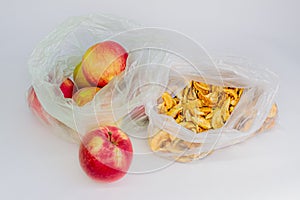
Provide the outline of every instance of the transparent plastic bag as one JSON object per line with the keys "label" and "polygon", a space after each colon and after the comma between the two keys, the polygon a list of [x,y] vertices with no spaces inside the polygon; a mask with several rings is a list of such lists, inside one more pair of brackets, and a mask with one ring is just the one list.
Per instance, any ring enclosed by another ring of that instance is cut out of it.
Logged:
{"label": "transparent plastic bag", "polygon": [[[106,15],[94,15],[79,17],[74,17],[67,20],[50,33],[47,37],[38,44],[31,56],[29,62],[29,69],[32,80],[32,86],[38,103],[40,104],[39,109],[44,112],[41,116],[36,110],[36,101],[32,103],[29,98],[32,96],[32,88],[30,88],[27,95],[29,106],[44,122],[52,128],[61,136],[71,141],[79,143],[80,139],[79,131],[83,134],[92,127],[95,127],[94,123],[96,119],[93,114],[93,101],[83,108],[78,107],[72,100],[64,98],[59,86],[66,77],[70,77],[76,66],[81,60],[83,55],[88,48],[96,43],[103,41],[112,36],[133,28],[140,27],[136,23],[126,20]],[[102,92],[100,105],[102,104],[101,112],[110,123],[114,121],[110,105],[111,101],[110,93]],[[80,131],[81,126],[77,126],[76,119],[87,126]],[[93,116],[87,119],[85,115]],[[76,118],[81,115],[80,119]],[[109,91],[108,87],[105,88]]]}
{"label": "transparent plastic bag", "polygon": [[[212,59],[201,45],[182,34],[168,29],[152,28],[143,27],[127,20],[101,15],[89,15],[91,16],[71,18],[61,25],[37,46],[30,58],[29,67],[32,78],[32,85],[43,108],[58,123],[52,123],[52,127],[60,127],[61,133],[78,142],[81,136],[90,130],[102,125],[117,125],[130,136],[135,147],[135,158],[132,170],[136,172],[153,170],[167,164],[160,160],[154,161],[153,153],[148,146],[148,140],[162,130],[182,140],[192,143],[201,143],[200,147],[188,149],[178,152],[155,152],[161,155],[176,161],[181,157],[196,155],[193,159],[202,157],[213,150],[227,146],[243,140],[257,131],[262,125],[265,120],[274,101],[274,96],[278,87],[278,82],[275,75],[268,71],[244,67],[247,63],[234,59]],[[172,118],[156,113],[157,101],[164,91],[171,90],[178,93],[190,80],[202,81],[214,85],[222,85],[247,88],[234,112],[224,127],[217,130],[208,131],[202,134],[197,134],[180,126]],[[90,46],[105,40],[112,40],[122,45],[129,53],[126,70],[111,81],[97,93],[94,99],[83,107],[79,107],[70,99],[64,98],[59,86],[63,80],[71,75],[75,67],[80,61],[84,53]],[[252,122],[247,131],[236,128],[250,118]],[[140,165],[138,161],[153,158],[153,165],[149,166]]]}
{"label": "transparent plastic bag", "polygon": [[57,119],[51,116],[44,108],[41,104],[33,87],[31,86],[28,90],[26,95],[27,97],[27,102],[30,109],[33,113],[42,123],[48,127],[52,128],[53,132],[57,134],[61,137],[71,142],[78,143],[80,142],[80,138],[78,137],[78,133],[74,130],[67,126]]}
{"label": "transparent plastic bag", "polygon": [[[213,67],[207,66],[203,66],[195,70],[192,66],[182,65],[174,66],[173,69],[176,73],[170,73],[168,88],[172,88],[173,94],[176,94],[186,86],[191,80],[219,86],[244,89],[240,99],[226,123],[220,129],[209,130],[197,134],[190,130],[179,125],[172,117],[158,113],[158,104],[154,102],[147,105],[148,115],[150,123],[148,128],[149,136],[149,143],[156,143],[153,148],[159,155],[182,162],[187,162],[205,157],[215,150],[241,142],[254,135],[259,132],[267,130],[273,127],[277,116],[277,106],[274,102],[274,98],[278,88],[278,84],[277,75],[266,69],[256,69],[245,60],[237,57],[226,57],[213,60],[218,70]],[[166,148],[160,148],[158,143],[167,142]],[[203,76],[195,76],[199,69]]]}

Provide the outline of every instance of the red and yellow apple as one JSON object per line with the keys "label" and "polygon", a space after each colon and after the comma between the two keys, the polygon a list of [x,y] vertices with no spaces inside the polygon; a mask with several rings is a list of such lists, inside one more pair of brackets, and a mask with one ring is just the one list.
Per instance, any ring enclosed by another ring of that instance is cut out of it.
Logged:
{"label": "red and yellow apple", "polygon": [[77,87],[78,88],[80,89],[86,87],[90,87],[91,85],[86,79],[84,75],[82,70],[82,66],[81,63],[83,62],[80,62],[75,68],[73,72],[73,79]]}
{"label": "red and yellow apple", "polygon": [[40,119],[45,123],[48,124],[50,124],[49,120],[54,118],[51,116],[45,111],[37,97],[36,92],[35,92],[33,87],[31,86],[28,91],[27,99],[28,105],[32,112]]}
{"label": "red and yellow apple", "polygon": [[60,86],[60,88],[65,98],[72,98],[73,92],[76,91],[76,87],[74,85],[73,81],[69,78],[68,78],[64,80]]}
{"label": "red and yellow apple", "polygon": [[133,153],[132,145],[130,140],[128,136],[122,131],[118,128],[113,126],[106,126],[104,127],[100,127],[86,134],[83,138],[80,146],[79,155],[80,164],[82,168],[86,173],[90,177],[95,180],[99,181],[108,182],[112,182],[121,179],[127,172],[130,166],[132,159]]}
{"label": "red and yellow apple", "polygon": [[75,102],[78,106],[83,106],[89,102],[92,101],[97,92],[101,89],[97,87],[86,87],[77,91],[72,97]]}
{"label": "red and yellow apple", "polygon": [[[104,87],[112,79],[123,71],[125,70],[128,54],[124,48],[119,44],[113,41],[106,41],[104,42],[98,43],[89,48],[85,53],[82,60],[81,67],[83,75],[88,82],[93,86]],[[77,76],[81,77],[79,69]]]}

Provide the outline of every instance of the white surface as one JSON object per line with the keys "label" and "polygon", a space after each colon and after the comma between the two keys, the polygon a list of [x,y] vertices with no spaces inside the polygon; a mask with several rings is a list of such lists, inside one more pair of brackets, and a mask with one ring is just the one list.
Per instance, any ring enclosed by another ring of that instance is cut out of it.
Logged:
{"label": "white surface", "polygon": [[[300,78],[300,43],[299,0],[280,0],[266,1],[262,0],[242,1],[185,1],[181,3],[155,0],[147,1],[86,1],[78,2],[61,0],[57,1],[11,1],[1,2],[0,23],[0,47],[1,81],[2,91],[0,119],[1,123],[0,148],[1,153],[0,190],[0,199],[158,199],[162,198],[181,199],[300,199],[300,193],[300,144],[299,122],[300,116],[299,92]],[[78,162],[78,146],[68,143],[55,136],[37,121],[27,108],[25,100],[25,91],[30,84],[30,80],[26,62],[35,45],[55,27],[69,16],[86,14],[97,11],[115,14],[126,18],[130,18],[146,25],[166,27],[181,31],[201,43],[211,52],[244,56],[258,63],[264,64],[280,75],[281,86],[277,98],[280,111],[280,122],[277,129],[260,135],[244,143],[216,152],[205,159],[193,164],[175,164],[154,173],[138,175],[127,175],[122,181],[107,185],[93,182],[82,172]]]}

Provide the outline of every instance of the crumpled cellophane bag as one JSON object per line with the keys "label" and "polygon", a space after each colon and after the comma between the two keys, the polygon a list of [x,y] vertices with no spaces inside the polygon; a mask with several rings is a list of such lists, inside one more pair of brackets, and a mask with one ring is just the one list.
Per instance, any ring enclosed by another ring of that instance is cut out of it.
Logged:
{"label": "crumpled cellophane bag", "polygon": [[[273,127],[277,118],[277,106],[274,102],[274,98],[278,88],[278,84],[277,75],[266,69],[255,69],[246,60],[235,57],[225,57],[212,60],[215,67],[208,65],[195,68],[191,65],[183,65],[181,64],[174,66],[170,75],[167,88],[173,88],[170,90],[165,90],[176,96],[191,81],[197,81],[211,85],[234,88],[243,88],[243,92],[239,101],[224,126],[218,129],[208,130],[197,134],[190,130],[185,128],[177,123],[172,117],[159,113],[157,102],[147,104],[148,110],[147,115],[150,121],[148,131],[150,134],[150,144],[154,141],[168,142],[167,148],[161,148],[158,143],[157,145],[152,144],[152,148],[156,150],[160,155],[182,162],[187,162],[205,157],[215,150],[241,142],[258,133],[269,129]],[[196,74],[199,71],[202,76]]]}
{"label": "crumpled cellophane bag", "polygon": [[[258,69],[241,59],[228,57],[216,59],[209,56],[204,48],[191,39],[179,33],[167,29],[153,28],[146,28],[129,21],[109,16],[99,15],[89,15],[89,16],[71,18],[57,28],[37,46],[30,58],[29,67],[32,78],[32,85],[43,108],[53,119],[50,125],[66,138],[79,142],[82,135],[95,127],[103,125],[114,125],[119,127],[129,135],[133,143],[135,152],[132,170],[136,172],[149,171],[168,164],[161,159],[155,160],[153,153],[148,146],[148,140],[162,130],[184,141],[202,144],[195,148],[174,152],[154,152],[160,156],[181,161],[197,159],[202,158],[212,151],[244,140],[258,131],[263,125],[274,102],[274,97],[278,88],[277,78],[271,71]],[[214,85],[245,88],[243,95],[227,123],[221,129],[211,130],[198,134],[180,126],[171,117],[157,113],[157,101],[165,91],[171,91],[175,94],[184,88],[190,80],[199,81]],[[112,40],[121,44],[129,53],[126,70],[98,92],[91,102],[82,107],[78,107],[72,100],[64,98],[59,86],[64,79],[72,74],[75,67],[81,60],[84,53],[91,46],[104,40]],[[153,159],[153,164],[144,165],[138,164],[149,158]],[[252,120],[248,127],[243,129],[245,122]]]}

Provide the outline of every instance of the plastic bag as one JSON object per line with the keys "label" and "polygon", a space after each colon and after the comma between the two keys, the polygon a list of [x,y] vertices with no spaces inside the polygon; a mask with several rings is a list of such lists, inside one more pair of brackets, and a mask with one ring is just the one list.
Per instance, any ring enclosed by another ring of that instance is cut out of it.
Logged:
{"label": "plastic bag", "polygon": [[[72,18],[61,25],[37,46],[30,58],[29,65],[34,90],[44,110],[54,119],[50,126],[63,130],[59,132],[76,142],[80,142],[80,137],[93,128],[103,125],[117,125],[132,138],[135,151],[134,171],[147,171],[161,167],[163,161],[159,159],[146,169],[138,164],[141,160],[152,158],[153,153],[148,146],[148,139],[162,130],[182,140],[193,143],[201,143],[200,147],[188,149],[178,152],[157,152],[158,154],[174,160],[192,155],[192,160],[203,157],[213,150],[227,146],[246,139],[260,129],[268,114],[274,102],[274,96],[278,87],[278,82],[275,75],[268,71],[249,68],[244,61],[230,58],[212,59],[203,47],[184,35],[167,29],[153,28],[146,28],[129,21],[102,15],[90,15],[90,16]],[[181,90],[191,80],[201,81],[211,84],[247,88],[234,112],[223,128],[216,130],[208,131],[202,134],[197,134],[180,126],[172,118],[157,113],[157,102],[164,91],[171,90],[175,93]],[[90,46],[105,40],[112,40],[121,44],[129,53],[126,70],[98,92],[94,99],[83,107],[79,107],[70,99],[64,98],[59,86],[63,79],[71,75],[75,67],[80,61],[84,53]],[[237,127],[251,118],[251,124],[247,130],[242,131]]]}
{"label": "plastic bag", "polygon": [[[217,59],[213,60],[217,67],[217,72],[213,67],[205,66],[196,70],[190,66],[184,66],[181,65],[173,67],[176,73],[171,73],[170,75],[168,88],[173,88],[173,94],[177,94],[181,90],[187,85],[190,80],[198,81],[207,83],[211,85],[216,85],[233,88],[242,88],[244,89],[240,99],[226,123],[219,129],[205,131],[200,134],[196,134],[192,131],[185,128],[180,125],[170,116],[159,114],[157,104],[148,104],[148,114],[150,123],[148,131],[156,142],[163,142],[163,140],[170,143],[169,148],[161,149],[157,148],[161,155],[182,162],[186,162],[205,157],[215,150],[241,142],[259,132],[270,129],[274,125],[277,115],[277,106],[274,102],[274,96],[278,89],[278,83],[277,76],[268,70],[262,70],[250,68],[245,60],[233,57],[224,57],[226,58]],[[199,69],[204,76],[194,76]]]}

